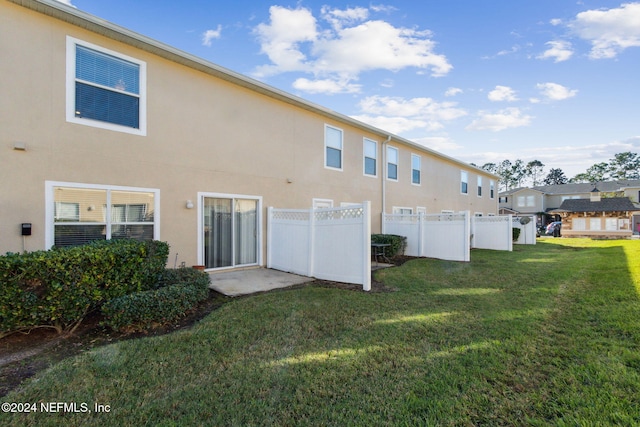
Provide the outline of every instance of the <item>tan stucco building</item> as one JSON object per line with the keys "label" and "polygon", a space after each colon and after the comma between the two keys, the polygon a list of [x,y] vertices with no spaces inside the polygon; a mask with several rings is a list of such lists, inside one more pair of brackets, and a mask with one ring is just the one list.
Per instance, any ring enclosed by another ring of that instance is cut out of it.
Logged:
{"label": "tan stucco building", "polygon": [[[264,264],[266,247],[266,207],[301,208],[337,206],[371,200],[373,232],[380,232],[381,213],[463,211],[485,215],[498,214],[497,176],[203,60],[52,0],[0,1],[0,182],[0,253],[37,250],[99,238],[137,237],[161,239],[171,244],[170,264],[206,264],[210,269]],[[22,236],[23,224],[31,224],[31,235]]]}

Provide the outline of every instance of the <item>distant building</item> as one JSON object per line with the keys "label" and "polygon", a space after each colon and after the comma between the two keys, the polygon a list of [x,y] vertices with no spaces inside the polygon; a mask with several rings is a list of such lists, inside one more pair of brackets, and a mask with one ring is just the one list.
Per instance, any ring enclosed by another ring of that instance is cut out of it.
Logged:
{"label": "distant building", "polygon": [[[499,193],[499,213],[524,214],[535,215],[539,226],[543,226],[552,221],[563,221],[562,233],[566,236],[577,235],[617,236],[624,237],[639,233],[638,226],[640,222],[640,180],[620,180],[592,183],[584,183],[538,186],[530,188],[522,187]],[[576,217],[581,214],[585,218],[593,219],[583,221]]]}

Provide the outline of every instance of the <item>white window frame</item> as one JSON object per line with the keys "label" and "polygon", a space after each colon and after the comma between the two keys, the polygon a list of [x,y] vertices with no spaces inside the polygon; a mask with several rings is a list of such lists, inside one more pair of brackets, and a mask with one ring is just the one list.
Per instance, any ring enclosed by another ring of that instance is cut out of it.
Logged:
{"label": "white window frame", "polygon": [[[415,154],[411,154],[411,181],[412,185],[420,186],[421,184],[421,180],[422,176],[421,171],[421,156]],[[418,170],[418,182],[414,182],[414,171]],[[418,168],[416,169],[414,164],[414,160],[417,160],[417,164]]]}
{"label": "white window frame", "polygon": [[[376,178],[378,175],[378,163],[379,165],[378,158],[378,142],[374,140],[367,138],[363,138],[363,175],[369,177]],[[374,173],[369,175],[366,171],[366,162],[367,158],[374,160],[375,164]],[[367,144],[373,144],[375,157],[367,156]]]}
{"label": "white window frame", "polygon": [[[468,195],[469,191],[469,187],[468,172],[464,170],[460,170],[460,194],[464,195]],[[464,183],[466,185],[466,189],[462,188]],[[467,190],[465,191],[462,190]]]}
{"label": "white window frame", "polygon": [[[387,156],[385,168],[386,179],[388,180],[397,182],[399,178],[399,149],[395,147],[391,146],[387,146]],[[389,178],[389,165],[395,165],[396,169],[396,178]],[[391,162],[389,152],[395,152],[396,162],[397,163]]]}
{"label": "white window frame", "polygon": [[[263,198],[260,196],[222,193],[208,192],[197,192],[198,202],[197,247],[197,254],[198,264],[203,265],[205,261],[204,244],[204,232],[205,220],[203,215],[205,198],[215,198],[232,200],[232,206],[237,199],[252,200],[257,201],[256,236],[257,251],[256,255],[257,263],[239,264],[230,266],[214,268],[210,269],[216,271],[263,264],[263,248],[262,217],[262,208]],[[231,251],[235,254],[235,246]]]}
{"label": "white window frame", "polygon": [[[91,184],[71,182],[45,181],[45,249],[49,249],[53,247],[55,243],[55,206],[54,187],[61,187],[95,190],[120,191],[154,193],[154,215],[153,226],[154,233],[153,240],[160,240],[160,189],[120,186]],[[106,215],[106,221],[111,222],[110,215]],[[107,199],[107,205],[110,205],[110,196]]]}
{"label": "white window frame", "polygon": [[[146,62],[131,57],[67,35],[66,44],[66,118],[67,122],[120,132],[142,136],[146,136],[147,132],[147,94],[146,85],[147,81],[146,72]],[[76,117],[75,93],[76,89],[76,46],[80,46],[100,52],[139,65],[139,128],[133,128],[112,123],[80,117]]]}
{"label": "white window frame", "polygon": [[490,180],[490,199],[495,199],[495,184],[494,180]]}
{"label": "white window frame", "polygon": [[413,215],[413,208],[409,207],[403,207],[399,206],[399,207],[394,206],[392,209],[392,213],[395,215]]}
{"label": "white window frame", "polygon": [[477,195],[478,197],[482,197],[482,176],[478,176],[477,179]]}
{"label": "white window frame", "polygon": [[334,204],[332,199],[313,198],[312,201],[312,208],[315,209],[320,209],[333,208]]}
{"label": "white window frame", "polygon": [[[325,168],[338,171],[343,171],[344,161],[344,130],[340,128],[331,125],[325,124],[324,131],[324,164]],[[339,150],[340,154],[340,167],[337,167],[328,165],[327,149],[330,148]],[[340,146],[339,148],[328,145],[328,129],[331,129],[340,132]]]}
{"label": "white window frame", "polygon": [[422,206],[418,206],[416,209],[416,213],[426,215],[427,213],[427,208]]}

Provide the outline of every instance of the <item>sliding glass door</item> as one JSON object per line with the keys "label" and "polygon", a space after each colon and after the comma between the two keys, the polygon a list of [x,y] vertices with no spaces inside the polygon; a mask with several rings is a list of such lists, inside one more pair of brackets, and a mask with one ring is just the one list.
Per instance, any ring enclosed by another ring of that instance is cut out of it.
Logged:
{"label": "sliding glass door", "polygon": [[203,239],[204,263],[207,268],[217,268],[256,264],[258,263],[258,199],[252,199],[217,197],[203,197]]}

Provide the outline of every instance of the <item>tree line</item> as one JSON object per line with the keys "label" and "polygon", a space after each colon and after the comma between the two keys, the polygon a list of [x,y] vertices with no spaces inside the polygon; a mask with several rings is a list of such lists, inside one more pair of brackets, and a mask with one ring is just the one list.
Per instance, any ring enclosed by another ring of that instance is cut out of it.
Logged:
{"label": "tree line", "polygon": [[520,187],[574,183],[585,183],[627,179],[640,179],[640,154],[631,152],[616,153],[608,162],[597,163],[589,167],[586,171],[568,179],[561,168],[551,168],[545,175],[545,166],[540,160],[533,160],[527,163],[519,159],[513,162],[508,159],[498,163],[487,163],[479,167],[500,177],[500,192]]}

